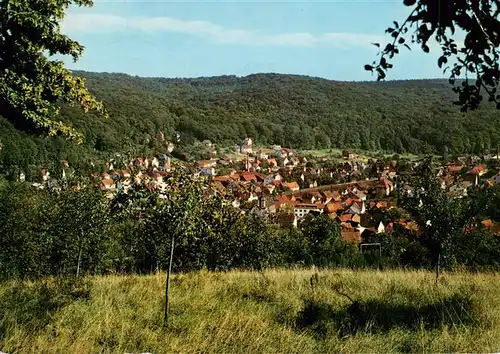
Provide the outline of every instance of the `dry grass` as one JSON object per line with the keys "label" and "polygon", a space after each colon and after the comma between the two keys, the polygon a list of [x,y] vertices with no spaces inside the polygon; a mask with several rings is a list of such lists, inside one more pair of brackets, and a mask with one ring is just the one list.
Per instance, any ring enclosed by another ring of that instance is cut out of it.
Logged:
{"label": "dry grass", "polygon": [[[71,294],[53,282],[46,288],[34,283],[7,283],[0,286],[0,351],[30,353],[123,353],[128,352],[179,353],[314,353],[469,352],[492,352],[500,350],[500,297],[497,290],[500,285],[500,276],[493,274],[445,274],[437,285],[429,272],[323,270],[318,272],[318,280],[312,288],[310,280],[315,270],[268,270],[263,272],[193,273],[175,276],[172,283],[171,327],[162,329],[164,274],[147,276],[112,276],[88,278],[89,288]],[[350,300],[333,290],[341,281],[343,289],[359,306],[351,306]],[[306,307],[306,303],[321,310],[317,313]]]}

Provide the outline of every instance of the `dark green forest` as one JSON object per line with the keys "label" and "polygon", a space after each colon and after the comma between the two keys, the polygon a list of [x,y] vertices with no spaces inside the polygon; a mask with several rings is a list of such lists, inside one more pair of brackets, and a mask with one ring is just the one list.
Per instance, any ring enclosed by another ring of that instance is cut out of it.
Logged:
{"label": "dark green forest", "polygon": [[463,114],[453,102],[456,98],[447,80],[419,80],[376,82],[340,82],[304,76],[273,74],[257,74],[244,77],[228,76],[188,79],[142,78],[121,74],[74,72],[84,77],[90,90],[105,103],[111,117],[107,120],[92,114],[84,114],[80,108],[63,106],[61,120],[70,123],[85,135],[85,142],[79,146],[59,138],[39,137],[19,131],[6,119],[0,118],[0,140],[3,146],[0,156],[0,164],[6,168],[17,166],[27,171],[40,164],[48,165],[65,158],[74,168],[86,168],[91,161],[96,162],[109,157],[111,153],[134,154],[149,153],[165,149],[165,145],[157,141],[157,133],[162,132],[168,141],[176,131],[180,133],[182,145],[187,146],[208,139],[220,146],[233,146],[249,134],[257,144],[278,144],[296,149],[333,148],[352,148],[402,153],[440,153],[447,150],[451,153],[482,152],[500,145],[500,114],[492,104],[485,103],[480,110]]}

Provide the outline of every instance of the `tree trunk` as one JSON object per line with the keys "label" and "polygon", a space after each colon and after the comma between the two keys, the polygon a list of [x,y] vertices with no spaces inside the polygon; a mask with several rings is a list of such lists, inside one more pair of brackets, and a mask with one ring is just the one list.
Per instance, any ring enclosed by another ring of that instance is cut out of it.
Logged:
{"label": "tree trunk", "polygon": [[175,237],[176,236],[172,235],[170,249],[170,254],[169,265],[166,282],[165,302],[164,323],[164,327],[168,327],[168,314],[169,298],[169,294],[170,278],[172,271],[173,260],[174,248],[174,243]]}
{"label": "tree trunk", "polygon": [[438,253],[436,264],[436,283],[438,279],[440,274],[440,267],[441,253]]}
{"label": "tree trunk", "polygon": [[80,246],[79,254],[78,259],[76,274],[76,278],[80,277],[79,276],[80,270],[81,259],[82,253],[82,247]]}

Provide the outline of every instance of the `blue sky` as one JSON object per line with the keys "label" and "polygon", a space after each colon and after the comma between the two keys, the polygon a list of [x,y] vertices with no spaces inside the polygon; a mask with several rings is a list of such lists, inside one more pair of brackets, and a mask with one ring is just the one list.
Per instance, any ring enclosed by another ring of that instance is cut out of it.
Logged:
{"label": "blue sky", "polygon": [[[333,1],[237,1],[208,0],[188,1],[96,0],[93,8],[70,8],[62,25],[62,31],[85,46],[85,53],[76,64],[69,58],[64,60],[70,69],[104,72],[120,72],[142,76],[173,77],[191,77],[225,75],[246,75],[254,73],[270,72],[309,75],[344,81],[373,80],[371,74],[363,70],[363,65],[370,63],[376,58],[377,50],[370,42],[387,43],[391,38],[383,33],[393,20],[402,21],[409,11],[400,1],[355,0]],[[411,53],[405,49],[393,62],[395,67],[390,71],[387,79],[404,79],[444,77],[436,62],[438,55],[435,47],[431,47],[431,54],[425,54],[416,46]]]}

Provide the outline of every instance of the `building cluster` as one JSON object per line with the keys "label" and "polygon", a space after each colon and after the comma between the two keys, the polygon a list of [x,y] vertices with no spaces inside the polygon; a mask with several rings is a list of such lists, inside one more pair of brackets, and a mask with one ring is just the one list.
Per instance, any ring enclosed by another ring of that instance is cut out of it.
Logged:
{"label": "building cluster", "polygon": [[[395,192],[398,186],[411,193],[412,187],[400,184],[398,162],[362,159],[348,150],[344,150],[340,160],[334,162],[324,157],[315,158],[304,156],[291,149],[274,146],[268,149],[254,149],[252,140],[247,138],[238,146],[236,155],[218,158],[214,156],[209,160],[199,161],[190,166],[193,178],[202,178],[212,190],[225,198],[230,204],[246,213],[256,213],[283,227],[297,227],[308,217],[324,214],[340,223],[343,240],[359,244],[366,235],[370,235],[390,232],[397,226],[415,230],[416,224],[410,220],[401,219],[388,221],[386,225],[372,215],[398,207]],[[113,161],[106,162],[106,172],[92,175],[109,198],[119,191],[126,191],[134,185],[140,185],[152,190],[165,191],[168,187],[167,179],[173,167],[170,158],[166,155],[152,157],[138,157],[116,169]],[[492,173],[483,159],[469,159],[441,165],[436,172],[442,187],[454,198],[464,198],[473,186],[491,186],[500,183],[500,173]],[[42,171],[41,182],[33,185],[40,188],[55,186],[56,180],[45,167]],[[488,219],[482,226],[500,235],[500,224]],[[404,173],[412,173],[418,162],[408,163]],[[67,161],[62,161],[62,179],[66,178],[65,170],[69,167]]]}

